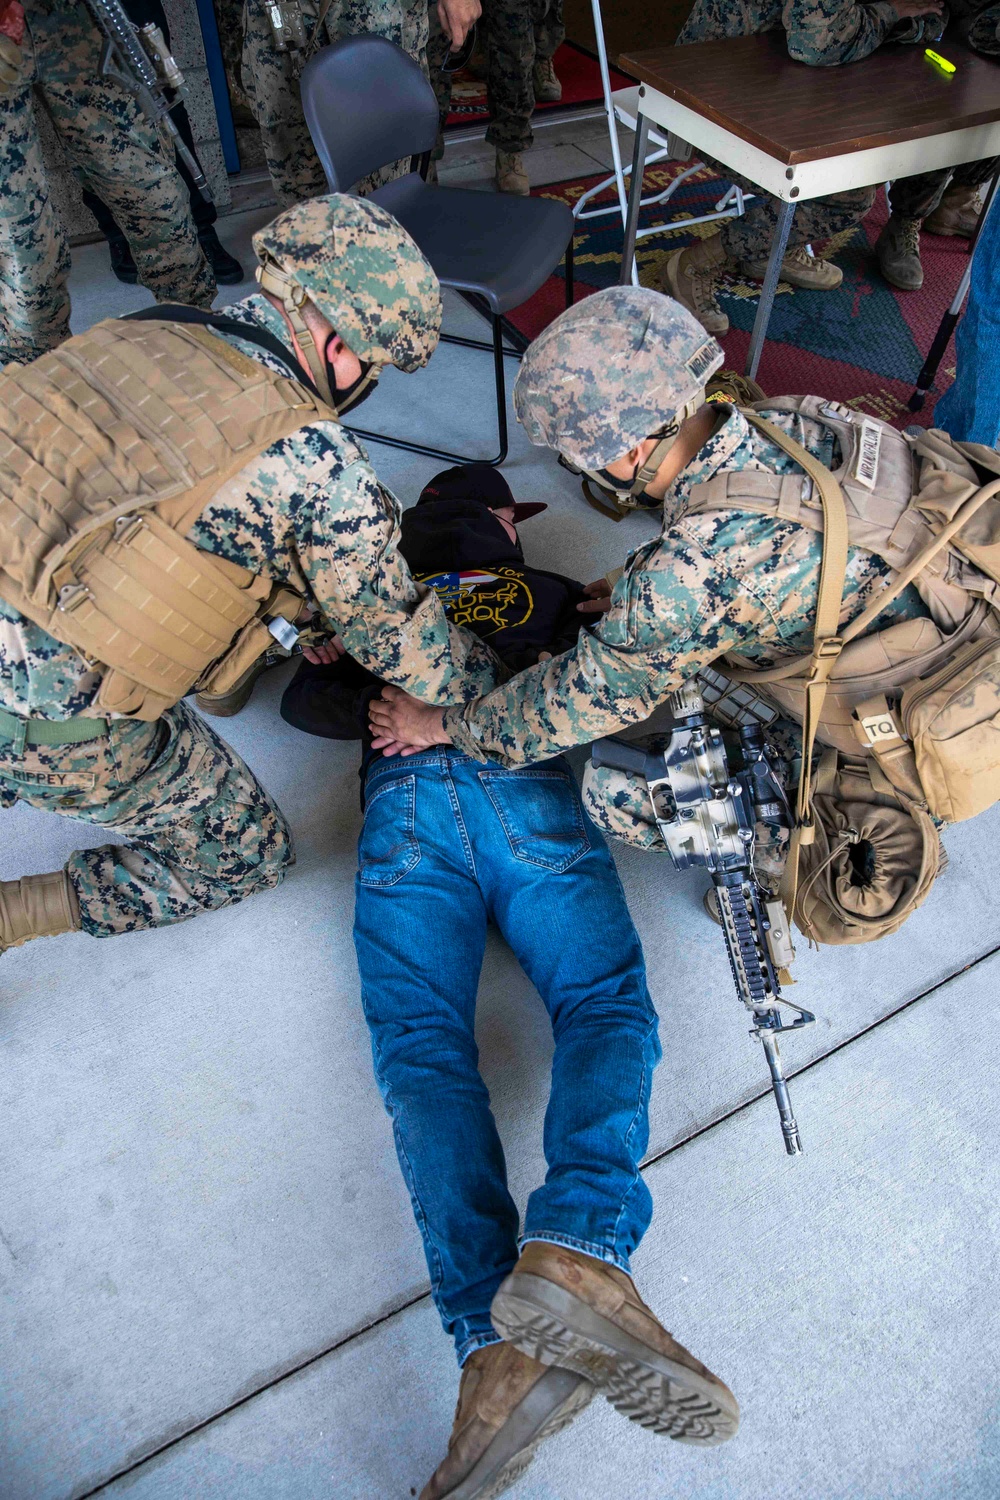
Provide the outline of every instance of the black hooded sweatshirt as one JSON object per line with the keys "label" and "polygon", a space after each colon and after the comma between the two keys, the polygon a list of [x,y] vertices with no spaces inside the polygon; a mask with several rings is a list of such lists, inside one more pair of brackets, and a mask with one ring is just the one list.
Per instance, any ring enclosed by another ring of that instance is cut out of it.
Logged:
{"label": "black hooded sweatshirt", "polygon": [[[584,597],[583,586],[574,580],[527,565],[520,544],[510,540],[501,522],[485,504],[475,500],[427,496],[402,514],[400,549],[415,579],[435,589],[450,619],[486,640],[513,673],[535,664],[541,651],[557,655],[572,647],[586,618],[575,607]],[[327,667],[303,661],[281,700],[282,718],[309,733],[336,739],[364,737],[367,761],[370,741],[367,729],[367,702],[381,681],[348,656]]]}

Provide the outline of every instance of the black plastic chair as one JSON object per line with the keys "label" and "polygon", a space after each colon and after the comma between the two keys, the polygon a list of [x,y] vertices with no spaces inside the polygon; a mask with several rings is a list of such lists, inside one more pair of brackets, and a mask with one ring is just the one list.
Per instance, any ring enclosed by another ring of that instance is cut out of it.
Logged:
{"label": "black plastic chair", "polygon": [[[491,342],[443,334],[444,341],[493,351],[500,451],[489,463],[501,464],[508,453],[504,355],[519,359],[521,351],[504,348],[503,314],[530,298],[566,256],[566,306],[573,301],[573,215],[567,206],[554,200],[442,187],[423,180],[438,131],[438,102],[419,65],[393,43],[369,34],[336,41],[312,58],[301,75],[301,94],[305,117],[331,191],[347,191],[363,176],[407,156],[415,169],[369,195],[398,219],[426,256],[442,284],[462,292],[492,322]],[[437,458],[467,463],[467,456],[356,428],[363,437]]]}

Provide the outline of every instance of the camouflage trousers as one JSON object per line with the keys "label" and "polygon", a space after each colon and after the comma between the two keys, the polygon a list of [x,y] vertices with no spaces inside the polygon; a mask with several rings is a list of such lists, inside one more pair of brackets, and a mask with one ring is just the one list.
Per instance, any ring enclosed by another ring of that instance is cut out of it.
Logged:
{"label": "camouflage trousers", "polygon": [[[487,95],[491,121],[485,139],[499,150],[518,153],[529,148],[534,140],[530,121],[535,107],[533,72],[535,61],[552,58],[564,39],[563,0],[483,0],[483,14],[478,24],[482,30],[488,62]],[[449,111],[451,96],[451,76],[441,70],[449,45],[436,18],[436,6],[432,3],[428,56],[443,125]]]}
{"label": "camouflage trousers", "polygon": [[9,808],[17,801],[116,831],[127,842],[74,852],[65,866],[79,901],[83,931],[101,937],[169,924],[240,901],[255,892],[277,886],[294,857],[290,832],[279,809],[243,762],[183,701],[152,725],[132,720],[113,720],[107,737],[81,744],[29,747],[16,757],[9,742],[0,741],[0,807]]}
{"label": "camouflage trousers", "polygon": [[893,181],[887,193],[891,211],[901,217],[924,220],[936,210],[948,186],[979,187],[991,180],[1000,166],[1000,158],[988,158],[966,163],[954,168],[947,168]]}
{"label": "camouflage trousers", "polygon": [[11,92],[0,98],[0,364],[33,360],[68,336],[70,303],[67,287],[70,255],[66,229],[53,205],[38,135],[33,92],[49,114],[73,173],[108,204],[129,241],[142,283],[160,300],[211,307],[216,284],[196,237],[186,189],[154,130],[123,86],[99,76],[102,37],[83,5],[68,6],[55,0],[32,0],[23,41],[23,76]]}
{"label": "camouflage trousers", "polygon": [[[721,232],[724,248],[731,259],[742,261],[767,261],[778,216],[779,202],[750,181],[735,174],[726,166],[707,157],[700,157],[705,164],[715,170],[724,181],[738,185],[755,196],[741,217],[721,222]],[[872,208],[878,187],[871,186],[829,195],[802,203],[796,207],[788,240],[788,248],[825,241],[835,235],[860,223]]]}
{"label": "camouflage trousers", "polygon": [[[301,104],[299,81],[289,56],[275,51],[265,0],[246,0],[243,13],[242,83],[261,132],[267,166],[280,208],[328,192],[327,182],[306,125]],[[367,32],[377,34],[399,45],[427,71],[428,0],[333,0],[323,23],[325,43]],[[409,168],[409,161],[383,168],[358,184],[359,191],[369,191]],[[303,7],[307,14],[314,8],[311,4]]]}

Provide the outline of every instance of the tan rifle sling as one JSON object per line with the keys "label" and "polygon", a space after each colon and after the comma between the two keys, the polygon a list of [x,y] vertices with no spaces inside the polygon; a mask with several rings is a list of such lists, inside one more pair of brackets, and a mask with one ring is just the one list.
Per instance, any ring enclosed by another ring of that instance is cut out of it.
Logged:
{"label": "tan rifle sling", "polygon": [[124,323],[110,320],[20,370],[0,378],[0,596],[90,663],[106,669],[95,707],[105,712],[152,720],[196,686],[221,691],[273,642],[265,620],[279,616],[294,618],[303,601],[293,591],[191,544],[185,533],[221,488],[275,442],[315,420],[336,420],[334,413],[295,381],[272,373],[202,328],[168,323]]}

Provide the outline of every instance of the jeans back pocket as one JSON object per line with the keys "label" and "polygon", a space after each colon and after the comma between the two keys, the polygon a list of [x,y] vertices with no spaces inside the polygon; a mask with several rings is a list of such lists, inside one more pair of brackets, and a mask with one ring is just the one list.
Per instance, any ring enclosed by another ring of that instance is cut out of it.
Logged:
{"label": "jeans back pocket", "polygon": [[420,848],[414,832],[416,775],[391,776],[366,799],[364,822],[359,842],[359,878],[362,885],[373,888],[389,887],[395,884],[414,868],[420,859]]}
{"label": "jeans back pocket", "polygon": [[479,772],[480,780],[504,829],[513,855],[518,859],[557,873],[565,871],[592,848],[576,783],[568,772],[537,767],[517,770],[489,769]]}

